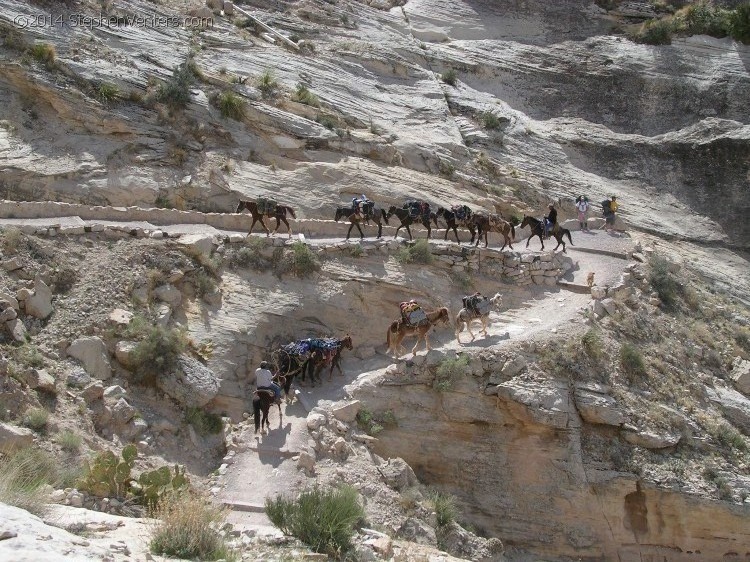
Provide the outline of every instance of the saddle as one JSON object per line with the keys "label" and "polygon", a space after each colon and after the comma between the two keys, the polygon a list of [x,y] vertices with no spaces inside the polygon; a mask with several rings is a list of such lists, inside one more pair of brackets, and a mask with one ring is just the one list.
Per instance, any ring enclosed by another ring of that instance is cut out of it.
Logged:
{"label": "saddle", "polygon": [[418,327],[429,321],[424,311],[418,304],[406,302],[407,303],[400,303],[402,315],[410,326],[414,327]]}
{"label": "saddle", "polygon": [[456,220],[462,221],[470,218],[472,213],[470,208],[465,205],[454,205],[451,209],[455,216]]}
{"label": "saddle", "polygon": [[257,207],[260,214],[270,216],[275,216],[276,212],[277,205],[277,201],[269,198],[259,198],[256,202]]}
{"label": "saddle", "polygon": [[462,298],[462,301],[464,308],[478,316],[483,316],[489,314],[490,304],[490,299],[485,296],[477,296],[473,295]]}
{"label": "saddle", "polygon": [[276,395],[274,391],[273,390],[262,388],[264,389],[258,389],[254,391],[254,396],[260,398],[260,395],[263,394],[274,400],[276,399]]}

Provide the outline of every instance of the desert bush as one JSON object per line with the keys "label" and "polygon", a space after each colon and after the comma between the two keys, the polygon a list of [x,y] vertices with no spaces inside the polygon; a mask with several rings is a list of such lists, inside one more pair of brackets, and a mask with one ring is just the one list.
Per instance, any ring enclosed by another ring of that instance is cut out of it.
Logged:
{"label": "desert bush", "polygon": [[452,495],[442,493],[436,490],[431,490],[428,497],[431,504],[435,512],[438,526],[443,527],[455,521],[457,514],[457,509],[455,499]]}
{"label": "desert bush", "polygon": [[593,359],[600,360],[604,355],[604,350],[600,332],[592,327],[586,332],[582,338],[582,346],[587,355]]}
{"label": "desert bush", "polygon": [[187,338],[182,331],[157,325],[152,325],[147,330],[144,337],[138,343],[132,353],[134,368],[134,375],[138,382],[149,382],[158,374],[171,371],[176,365],[179,357],[185,350],[187,346]]}
{"label": "desert bush", "polygon": [[669,269],[669,262],[661,256],[653,255],[649,261],[650,270],[649,277],[649,281],[654,288],[666,309],[672,309],[676,306],[678,297],[681,290],[680,286],[672,274]]}
{"label": "desert bush", "polygon": [[216,506],[200,495],[185,492],[170,495],[158,504],[155,515],[158,520],[153,532],[150,544],[151,553],[187,559],[210,560],[236,560],[237,556],[228,546],[220,530],[226,518],[226,510]]}
{"label": "desert bush", "polygon": [[494,114],[490,112],[485,112],[481,114],[481,118],[482,124],[485,129],[492,130],[498,129],[500,127],[501,123],[500,119]]}
{"label": "desert bush", "polygon": [[59,444],[62,449],[68,452],[75,452],[79,450],[82,443],[82,439],[81,435],[71,430],[64,430],[57,433],[54,438],[55,442]]}
{"label": "desert bush", "polygon": [[356,419],[358,427],[364,431],[369,435],[375,436],[387,427],[397,427],[397,422],[396,417],[392,410],[388,410],[378,413],[373,413],[363,407],[357,414]]}
{"label": "desert bush", "polygon": [[191,99],[191,88],[194,81],[195,77],[188,62],[186,62],[173,68],[173,74],[167,82],[161,84],[156,95],[156,100],[166,104],[174,108],[185,108]]}
{"label": "desert bush", "polygon": [[315,117],[315,121],[330,130],[334,130],[338,125],[338,119],[330,115],[325,114],[321,114]]}
{"label": "desert bush", "polygon": [[295,93],[292,96],[292,100],[300,103],[314,107],[319,107],[320,103],[318,97],[310,91],[307,85],[301,82],[297,84]]}
{"label": "desert bush", "polygon": [[340,557],[352,549],[352,537],[355,529],[364,517],[364,511],[358,500],[358,493],[354,488],[343,486],[339,488],[327,489],[315,487],[302,491],[296,499],[288,499],[279,495],[275,499],[267,498],[265,503],[266,513],[273,524],[285,533],[296,537],[316,551],[336,557]]}
{"label": "desert bush", "polygon": [[221,417],[215,414],[207,412],[201,408],[191,407],[185,411],[185,422],[193,426],[196,432],[201,435],[218,434],[223,428],[223,423]]}
{"label": "desert bush", "polygon": [[54,269],[51,276],[51,285],[54,291],[64,294],[70,291],[78,279],[78,273],[74,268],[67,266],[59,266]]}
{"label": "desert bush", "polygon": [[46,43],[37,43],[31,47],[30,52],[33,59],[49,68],[54,67],[56,56],[56,52],[54,46]]}
{"label": "desert bush", "polygon": [[195,293],[197,297],[201,298],[216,291],[218,287],[218,283],[214,275],[210,272],[206,266],[201,266],[189,274],[189,279],[195,289]]}
{"label": "desert bush", "polygon": [[261,91],[262,96],[265,98],[273,97],[278,89],[279,85],[273,73],[270,69],[266,69],[258,78],[256,84],[257,88]]}
{"label": "desert bush", "polygon": [[746,44],[750,44],[750,2],[746,2],[734,8],[735,9],[729,17],[729,28],[732,38]]}
{"label": "desert bush", "polygon": [[457,379],[465,375],[469,364],[467,355],[461,355],[455,358],[447,358],[441,361],[436,371],[436,375],[433,384],[433,388],[440,392],[445,392],[450,390]]}
{"label": "desert bush", "polygon": [[455,86],[457,81],[457,74],[454,69],[450,69],[441,75],[442,81],[448,85]]}
{"label": "desert bush", "polygon": [[720,38],[725,37],[729,34],[731,25],[731,11],[715,6],[712,1],[700,0],[699,1],[689,5],[677,12],[674,19],[673,24],[675,31],[689,35],[704,34]]}
{"label": "desert bush", "polygon": [[35,431],[40,432],[46,429],[49,418],[49,412],[42,408],[38,408],[34,407],[27,410],[23,417],[22,422],[23,425]]}
{"label": "desert bush", "polygon": [[642,354],[635,346],[626,343],[621,346],[620,353],[620,365],[631,384],[646,376],[646,365]]}
{"label": "desert bush", "polygon": [[283,252],[282,257],[276,261],[276,270],[278,274],[282,274],[288,271],[301,278],[305,278],[320,270],[321,265],[317,257],[311,248],[307,245],[301,242],[293,243],[290,251]]}
{"label": "desert bush", "polygon": [[115,100],[119,97],[120,93],[119,89],[116,85],[109,83],[103,82],[97,86],[96,91],[96,97],[101,101],[105,103],[109,103]]}
{"label": "desert bush", "polygon": [[268,260],[263,256],[262,252],[266,245],[262,238],[252,237],[247,237],[244,244],[240,247],[229,252],[228,259],[230,266],[238,268],[246,268],[250,267],[256,269],[263,269],[268,267]]}
{"label": "desert bush", "polygon": [[2,237],[0,243],[4,252],[12,254],[17,252],[21,247],[23,245],[24,239],[22,232],[16,227],[8,227],[2,229]]}
{"label": "desert bush", "polygon": [[405,264],[411,263],[428,264],[432,263],[433,259],[429,244],[424,238],[411,245],[399,249],[395,256],[396,260]]}
{"label": "desert bush", "polygon": [[217,96],[214,103],[224,118],[230,118],[238,121],[242,120],[245,114],[245,102],[241,97],[230,90],[226,90]]}
{"label": "desert bush", "polygon": [[0,502],[24,509],[34,514],[41,516],[47,511],[47,495],[45,489],[46,484],[56,484],[56,467],[55,460],[43,450],[34,448],[27,448],[0,459]]}
{"label": "desert bush", "polygon": [[24,367],[31,368],[42,368],[45,364],[45,359],[44,357],[36,346],[31,344],[26,344],[14,349],[12,353],[12,357],[16,362]]}
{"label": "desert bush", "polygon": [[361,245],[362,244],[355,244],[353,245],[348,247],[349,255],[354,258],[358,258],[362,256],[364,253],[364,251]]}
{"label": "desert bush", "polygon": [[667,17],[662,19],[650,20],[641,25],[637,31],[631,35],[631,39],[636,42],[652,45],[666,45],[671,44],[673,29],[673,23],[671,18]]}
{"label": "desert bush", "polygon": [[452,178],[455,172],[455,167],[453,163],[449,161],[444,159],[439,159],[439,171],[440,175],[448,179]]}
{"label": "desert bush", "polygon": [[725,446],[740,451],[746,451],[748,448],[747,444],[741,433],[740,433],[730,425],[725,423],[721,423],[715,428],[714,435],[719,442]]}

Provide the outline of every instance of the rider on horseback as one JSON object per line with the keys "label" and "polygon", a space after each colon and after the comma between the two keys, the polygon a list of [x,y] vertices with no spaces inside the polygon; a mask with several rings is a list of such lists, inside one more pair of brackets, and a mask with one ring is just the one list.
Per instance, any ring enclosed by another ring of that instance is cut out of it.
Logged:
{"label": "rider on horseback", "polygon": [[269,368],[268,362],[262,361],[259,367],[255,372],[255,376],[256,390],[266,390],[274,392],[276,403],[281,403],[281,387],[273,381],[273,375]]}
{"label": "rider on horseback", "polygon": [[557,211],[552,203],[549,206],[549,213],[544,219],[544,237],[549,239],[549,231],[556,232],[557,226]]}

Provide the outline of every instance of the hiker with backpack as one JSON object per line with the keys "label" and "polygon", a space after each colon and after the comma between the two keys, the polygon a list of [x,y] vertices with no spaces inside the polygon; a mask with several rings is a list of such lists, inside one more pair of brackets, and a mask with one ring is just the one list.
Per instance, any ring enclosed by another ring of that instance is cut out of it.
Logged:
{"label": "hiker with backpack", "polygon": [[589,205],[587,197],[582,195],[577,198],[575,206],[578,211],[578,218],[581,231],[588,231],[587,218],[587,214],[589,210]]}
{"label": "hiker with backpack", "polygon": [[604,212],[605,222],[604,228],[606,232],[614,230],[614,225],[616,218],[616,213],[619,207],[616,200],[616,196],[612,195],[610,200],[606,200],[602,202],[603,210]]}

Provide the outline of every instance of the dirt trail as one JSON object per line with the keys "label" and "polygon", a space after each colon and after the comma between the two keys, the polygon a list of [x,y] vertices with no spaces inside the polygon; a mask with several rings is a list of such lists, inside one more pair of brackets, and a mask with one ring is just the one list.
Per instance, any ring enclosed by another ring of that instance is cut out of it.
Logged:
{"label": "dirt trail", "polygon": [[[282,407],[283,419],[280,425],[277,410],[271,409],[271,430],[269,435],[253,436],[252,418],[243,423],[242,445],[247,448],[238,455],[218,482],[222,489],[217,497],[232,508],[230,520],[237,528],[252,529],[256,532],[273,532],[263,510],[265,498],[280,493],[289,493],[305,485],[307,479],[296,467],[296,456],[307,443],[306,415],[311,409],[323,401],[335,401],[345,397],[343,387],[360,377],[364,377],[393,363],[393,359],[385,355],[385,343],[374,342],[377,354],[368,360],[359,360],[347,354],[342,360],[345,376],[334,375],[332,383],[325,380],[319,387],[297,387],[296,392],[300,400]],[[498,285],[497,290],[503,292],[503,305],[499,313],[492,312],[488,337],[480,337],[477,322],[473,329],[478,338],[471,343],[467,331],[462,334],[462,343],[457,343],[452,327],[440,327],[431,336],[432,349],[463,351],[510,346],[521,341],[547,337],[583,322],[579,312],[590,300],[590,295],[572,292],[558,286],[543,292],[538,288],[525,289]],[[621,258],[585,251],[597,250],[626,255],[634,247],[631,237],[613,235],[600,231],[574,234],[574,247],[568,246],[568,253],[579,266],[565,280],[583,285],[590,270],[595,272],[597,284],[612,284],[630,261]],[[539,251],[539,242],[531,241],[529,251]],[[525,251],[525,244],[518,243],[515,249]],[[414,340],[406,340],[405,345],[410,349]],[[417,354],[424,354],[421,346]]]}

